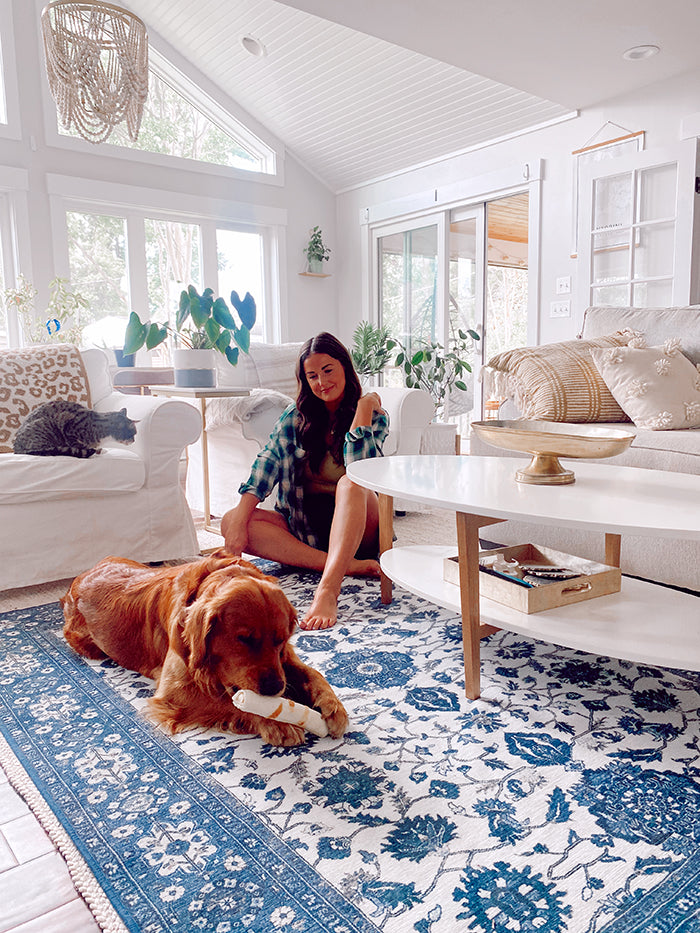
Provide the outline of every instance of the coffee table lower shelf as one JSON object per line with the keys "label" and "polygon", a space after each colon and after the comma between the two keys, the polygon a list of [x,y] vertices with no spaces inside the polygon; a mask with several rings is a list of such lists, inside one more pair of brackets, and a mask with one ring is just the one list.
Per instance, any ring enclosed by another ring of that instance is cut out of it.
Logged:
{"label": "coffee table lower shelf", "polygon": [[[700,671],[700,598],[651,583],[623,577],[621,592],[533,614],[525,614],[481,596],[480,609],[482,623],[554,644],[595,654],[658,666]],[[443,558],[455,554],[455,547],[425,546],[392,547],[381,555],[382,570],[395,584],[459,615],[461,611],[459,586],[443,581]]]}

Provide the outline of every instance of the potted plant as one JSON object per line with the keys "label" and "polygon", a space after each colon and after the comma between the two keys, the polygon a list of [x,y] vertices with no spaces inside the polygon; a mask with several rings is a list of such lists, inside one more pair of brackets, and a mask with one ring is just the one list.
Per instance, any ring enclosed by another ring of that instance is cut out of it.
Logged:
{"label": "potted plant", "polygon": [[308,243],[304,250],[307,260],[309,272],[317,274],[322,273],[322,263],[329,258],[331,250],[323,244],[321,228],[317,224],[311,231]]}
{"label": "potted plant", "polygon": [[54,341],[74,344],[80,346],[83,328],[87,322],[83,313],[89,306],[88,300],[78,293],[70,290],[66,279],[57,276],[49,283],[50,295],[48,304],[43,314],[38,314],[33,306],[39,291],[20,274],[17,288],[6,288],[3,294],[8,307],[12,305],[17,309],[24,338],[31,344],[42,344]]}
{"label": "potted plant", "polygon": [[453,344],[452,349],[446,351],[440,343],[433,341],[423,343],[416,349],[409,349],[398,340],[399,351],[394,364],[402,369],[405,386],[412,388],[420,388],[429,392],[435,401],[437,417],[444,417],[446,405],[450,395],[456,389],[465,392],[469,389],[463,377],[472,372],[472,367],[464,357],[470,355],[474,342],[480,339],[479,334],[469,328],[466,332],[458,328],[458,338]]}
{"label": "potted plant", "polygon": [[173,360],[176,386],[209,387],[216,385],[215,352],[222,353],[233,367],[238,363],[239,350],[248,353],[250,345],[250,332],[256,321],[256,303],[248,291],[242,300],[236,291],[231,291],[231,303],[238,313],[241,323],[239,328],[223,297],[214,298],[214,291],[208,287],[200,295],[192,284],[186,290],[182,290],[174,328],[170,323],[142,322],[136,312],[131,312],[125,333],[124,354],[134,353],[144,345],[151,351],[170,337],[174,339]]}
{"label": "potted plant", "polygon": [[389,361],[393,350],[398,343],[390,336],[388,329],[385,325],[375,325],[368,321],[360,321],[353,333],[353,344],[351,351],[354,366],[358,375],[368,377],[375,376],[381,372]]}

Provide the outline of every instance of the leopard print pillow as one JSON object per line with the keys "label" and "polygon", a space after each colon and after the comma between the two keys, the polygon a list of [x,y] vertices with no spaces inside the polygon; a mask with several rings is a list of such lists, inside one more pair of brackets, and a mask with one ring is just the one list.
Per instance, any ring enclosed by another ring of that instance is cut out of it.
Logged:
{"label": "leopard print pillow", "polygon": [[91,403],[87,375],[80,352],[76,346],[65,344],[50,344],[0,352],[0,453],[12,453],[15,434],[20,425],[32,411],[42,403],[59,398],[80,403],[89,407]]}

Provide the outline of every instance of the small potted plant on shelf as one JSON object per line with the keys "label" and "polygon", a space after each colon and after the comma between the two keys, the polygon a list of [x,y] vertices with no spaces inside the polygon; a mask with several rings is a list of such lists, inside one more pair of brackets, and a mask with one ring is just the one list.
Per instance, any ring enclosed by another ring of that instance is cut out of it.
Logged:
{"label": "small potted plant on shelf", "polygon": [[309,272],[315,274],[321,274],[323,268],[322,263],[329,259],[331,250],[323,243],[321,228],[317,225],[311,231],[308,243],[304,250],[307,260]]}
{"label": "small potted plant on shelf", "polygon": [[170,337],[174,340],[173,359],[176,386],[201,387],[212,387],[216,385],[215,352],[222,353],[233,367],[237,364],[240,350],[248,354],[250,343],[250,332],[256,321],[256,303],[248,291],[242,300],[236,291],[231,291],[231,303],[238,313],[241,323],[239,328],[223,297],[215,298],[212,288],[206,288],[200,296],[193,284],[182,290],[174,328],[170,323],[142,322],[137,313],[131,312],[125,333],[124,354],[134,353],[145,345],[150,351]]}
{"label": "small potted plant on shelf", "polygon": [[350,351],[357,374],[368,378],[380,374],[391,358],[393,349],[397,346],[397,342],[390,335],[388,329],[385,325],[376,325],[368,321],[361,321],[353,333],[353,345]]}

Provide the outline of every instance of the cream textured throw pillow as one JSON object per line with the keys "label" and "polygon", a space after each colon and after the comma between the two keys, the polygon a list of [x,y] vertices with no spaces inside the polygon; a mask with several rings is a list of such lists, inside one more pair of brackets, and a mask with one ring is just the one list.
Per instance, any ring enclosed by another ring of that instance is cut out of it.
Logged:
{"label": "cream textured throw pillow", "polygon": [[637,332],[625,330],[596,338],[514,349],[493,357],[484,369],[483,375],[486,392],[512,397],[523,416],[528,419],[575,423],[629,421],[628,417],[613,397],[593,362],[590,350],[597,348],[613,348],[627,345],[628,341],[638,336]]}
{"label": "cream textured throw pillow", "polygon": [[665,342],[663,346],[649,348],[642,346],[644,340],[635,340],[627,347],[592,350],[591,357],[613,395],[637,427],[655,430],[686,429],[700,426],[700,372],[681,351],[680,339],[673,339]]}

